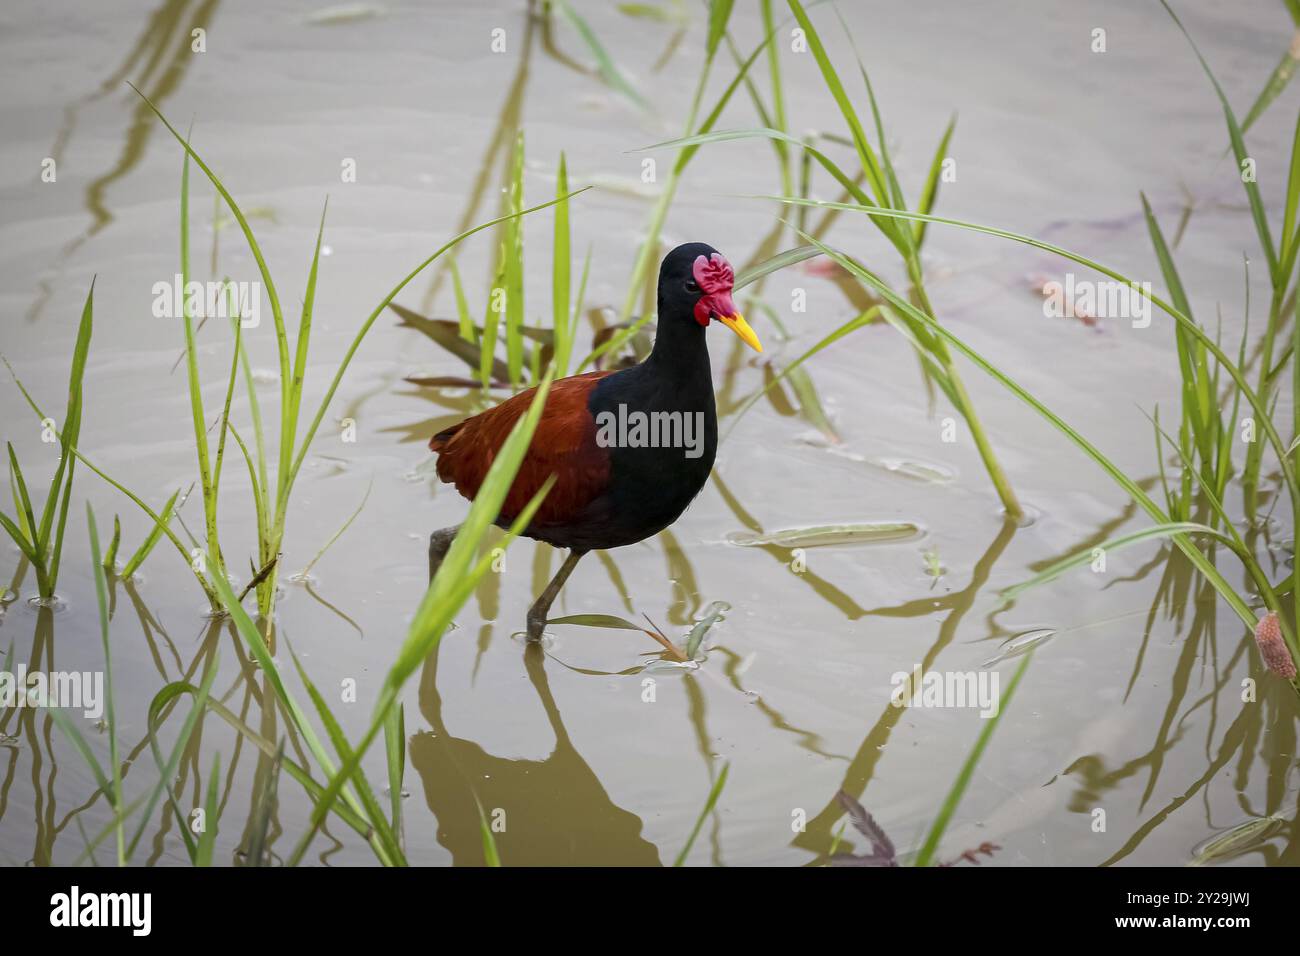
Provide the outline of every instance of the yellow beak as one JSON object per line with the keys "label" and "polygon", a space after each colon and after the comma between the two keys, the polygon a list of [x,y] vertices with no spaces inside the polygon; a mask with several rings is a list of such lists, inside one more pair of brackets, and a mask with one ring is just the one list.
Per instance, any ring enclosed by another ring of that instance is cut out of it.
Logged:
{"label": "yellow beak", "polygon": [[762,346],[757,336],[741,314],[738,312],[730,316],[719,316],[719,320],[739,336],[745,343],[756,351],[762,353]]}

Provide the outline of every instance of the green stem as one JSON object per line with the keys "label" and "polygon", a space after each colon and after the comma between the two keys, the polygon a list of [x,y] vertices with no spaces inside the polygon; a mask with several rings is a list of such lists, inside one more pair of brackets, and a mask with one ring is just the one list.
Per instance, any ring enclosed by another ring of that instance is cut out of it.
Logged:
{"label": "green stem", "polygon": [[[946,344],[942,338],[935,337],[933,344],[935,354],[943,367],[957,401],[957,409],[966,422],[982,461],[1008,516],[1014,520],[1023,516],[1023,509],[1000,463],[976,412],[972,401]],[[921,308],[934,322],[938,321],[924,285],[919,260],[914,257],[908,261],[908,271]]]}

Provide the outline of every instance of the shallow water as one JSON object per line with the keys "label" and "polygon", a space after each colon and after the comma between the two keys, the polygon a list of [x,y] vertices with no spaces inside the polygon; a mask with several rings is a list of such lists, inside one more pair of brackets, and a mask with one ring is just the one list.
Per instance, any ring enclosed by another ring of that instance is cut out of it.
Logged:
{"label": "shallow water", "polygon": [[[1049,628],[942,844],[946,858],[988,840],[1000,848],[985,864],[1185,864],[1206,840],[1251,818],[1278,813],[1289,822],[1232,863],[1298,863],[1295,696],[1264,676],[1240,622],[1157,543],[1110,555],[1105,574],[1076,571],[999,612],[997,593],[1063,556],[1147,524],[1121,491],[1059,435],[968,363],[964,378],[1032,522],[1006,522],[968,435],[944,442],[945,403],[931,411],[909,345],[884,324],[862,328],[808,365],[841,443],[821,438],[787,388],[734,423],[726,414],[764,384],[764,361],[790,361],[858,311],[840,284],[802,265],[771,275],[761,291],[792,335],[784,344],[760,309],[747,310],[769,350],[757,360],[714,329],[711,341],[725,439],[712,482],[670,533],[580,564],[552,613],[647,616],[679,643],[716,600],[732,608],[708,633],[701,668],[654,671],[652,702],[638,669],[660,649],[635,631],[558,626],[543,649],[520,642],[526,609],[559,556],[528,541],[513,546],[406,690],[405,842],[412,863],[481,863],[477,805],[506,813],[498,844],[504,864],[672,862],[725,762],[730,777],[691,854],[690,863],[803,865],[824,860],[842,820],[836,791],[854,794],[904,851],[916,848],[983,725],[976,710],[890,707],[891,675],[915,667],[974,672],[993,657],[1004,687],[1021,659],[1005,642]],[[561,148],[572,185],[601,184],[572,203],[575,254],[594,248],[587,305],[617,307],[657,187],[641,185],[642,146],[679,136],[700,61],[700,23],[656,70],[674,29],[582,2],[593,29],[655,108],[648,116],[601,82],[571,28],[547,37],[517,3],[388,3],[374,16],[313,25],[308,4],[159,1],[102,5],[14,2],[1,13],[0,293],[3,352],[40,401],[60,409],[78,314],[93,275],[97,310],[81,450],[156,508],[196,473],[179,323],[151,315],[152,286],[177,272],[180,149],[123,83],[132,80],[181,128],[249,211],[290,314],[299,305],[322,201],[330,196],[306,405],[317,402],[359,323],[402,274],[462,227],[494,216],[505,153],[489,154],[498,125],[525,127],[528,201],[550,199]],[[1242,330],[1242,253],[1257,248],[1214,95],[1181,35],[1155,4],[841,4],[875,84],[905,188],[915,195],[950,113],[958,179],[941,187],[937,213],[1038,235],[1160,285],[1137,196],[1144,189],[1169,234],[1194,198],[1177,256],[1198,316],[1208,324],[1221,305],[1225,343]],[[286,580],[277,619],[281,665],[292,649],[326,695],[355,679],[358,702],[334,706],[355,742],[424,589],[427,533],[461,520],[466,503],[427,477],[425,440],[468,407],[462,393],[407,385],[405,376],[463,374],[458,361],[387,313],[362,345],[314,445],[294,498],[281,570],[301,570],[370,492],[363,513],[300,585]],[[1032,249],[934,225],[926,249],[930,293],[943,320],[1134,474],[1156,478],[1149,409],[1177,409],[1177,367],[1170,325],[1045,318],[1035,285],[1064,267]],[[129,797],[158,779],[147,741],[147,704],[167,682],[192,679],[219,653],[215,695],[269,739],[284,733],[283,717],[259,709],[265,680],[226,628],[203,619],[204,598],[174,551],[159,545],[134,587],[114,586],[113,667]],[[89,771],[46,714],[11,710],[0,716],[0,861],[72,863],[112,816]],[[8,539],[0,547],[0,576],[22,594],[0,617],[0,651],[33,669],[102,669],[81,497],[91,500],[102,528],[119,513],[128,554],[149,529],[134,505],[82,469],[78,474],[56,614],[27,607],[35,582]],[[666,225],[666,241],[705,240],[747,263],[784,212],[751,196],[781,189],[771,148],[753,140],[705,147],[690,165]],[[1239,112],[1252,100],[1291,35],[1281,3],[1179,6]],[[175,782],[182,806],[199,805],[215,752],[223,765],[217,863],[238,862],[249,834],[258,755],[211,716]],[[252,280],[257,273],[234,227],[212,233],[212,194],[192,173],[195,271]],[[736,537],[831,525],[914,522],[920,535],[808,548],[799,573],[787,544],[735,546]],[[1290,89],[1249,135],[1269,210],[1277,215],[1298,100]],[[791,130],[842,128],[810,56],[782,50]],[[0,423],[36,486],[53,470],[56,452],[12,385],[3,386]],[[223,479],[223,546],[246,581],[254,518],[244,466],[231,458]],[[528,318],[549,315],[550,219],[545,213],[526,222]],[[897,258],[863,218],[841,216],[830,237],[901,284]],[[271,850],[285,857],[307,825],[311,803],[283,776]],[[200,337],[205,406],[219,407],[230,363],[229,338],[212,326]],[[248,337],[265,412],[275,417],[275,344],[267,313]],[[334,820],[307,858],[332,865],[374,862],[368,846]],[[156,809],[136,860],[186,862],[173,816]],[[415,310],[454,316],[450,282],[431,269],[397,299]],[[458,255],[471,297],[482,303],[493,242],[477,236]],[[731,25],[744,54],[762,37],[758,14],[743,3]],[[852,55],[826,9],[816,15],[847,78]],[[1250,270],[1252,322],[1261,325],[1268,281],[1261,265]],[[741,93],[720,126],[759,125]],[[371,781],[387,779],[381,745],[364,762]],[[197,494],[181,514],[196,535],[204,524]],[[1241,704],[1245,677],[1260,679],[1259,703]],[[707,102],[733,73],[724,51]],[[207,52],[190,53],[189,30],[207,28]],[[1108,53],[1088,50],[1096,26],[1108,30]],[[506,53],[488,51],[492,29],[506,29]],[[84,724],[102,763],[108,736]],[[793,289],[806,290],[807,313],[790,313]],[[43,158],[57,159],[57,181],[40,181]],[[237,392],[233,420],[248,422],[248,401]],[[1264,536],[1290,525],[1282,506]]]}

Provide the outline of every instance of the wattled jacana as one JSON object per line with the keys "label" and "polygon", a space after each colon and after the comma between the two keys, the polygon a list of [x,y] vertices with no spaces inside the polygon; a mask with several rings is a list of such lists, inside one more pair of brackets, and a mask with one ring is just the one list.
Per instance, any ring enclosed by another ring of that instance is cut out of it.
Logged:
{"label": "wattled jacana", "polygon": [[[717,426],[710,364],[705,337],[706,328],[715,317],[758,352],[761,343],[733,303],[734,270],[725,258],[706,243],[689,243],[677,247],[664,258],[659,274],[657,330],[653,351],[641,364],[618,371],[597,371],[558,380],[552,386],[534,436],[496,522],[506,528],[552,474],[557,478],[523,535],[571,551],[559,571],[528,612],[528,638],[540,639],[551,604],[581,557],[590,550],[614,548],[642,541],[674,523],[702,488],[710,472],[717,448]],[[473,500],[499,449],[518,419],[527,412],[536,390],[530,389],[433,436],[429,447],[438,454],[437,474],[467,498]],[[458,527],[433,532],[429,549],[431,577],[444,557]]]}

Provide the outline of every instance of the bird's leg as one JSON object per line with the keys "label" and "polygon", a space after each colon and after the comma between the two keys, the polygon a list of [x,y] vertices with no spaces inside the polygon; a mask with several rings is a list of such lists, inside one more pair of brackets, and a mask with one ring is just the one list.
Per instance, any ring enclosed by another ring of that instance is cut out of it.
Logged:
{"label": "bird's leg", "polygon": [[429,560],[429,577],[431,582],[461,526],[455,526],[434,531],[430,537],[428,556]]}
{"label": "bird's leg", "polygon": [[587,551],[573,549],[555,576],[530,609],[527,616],[527,636],[529,640],[536,641],[541,639],[551,606],[560,591],[578,562]]}

